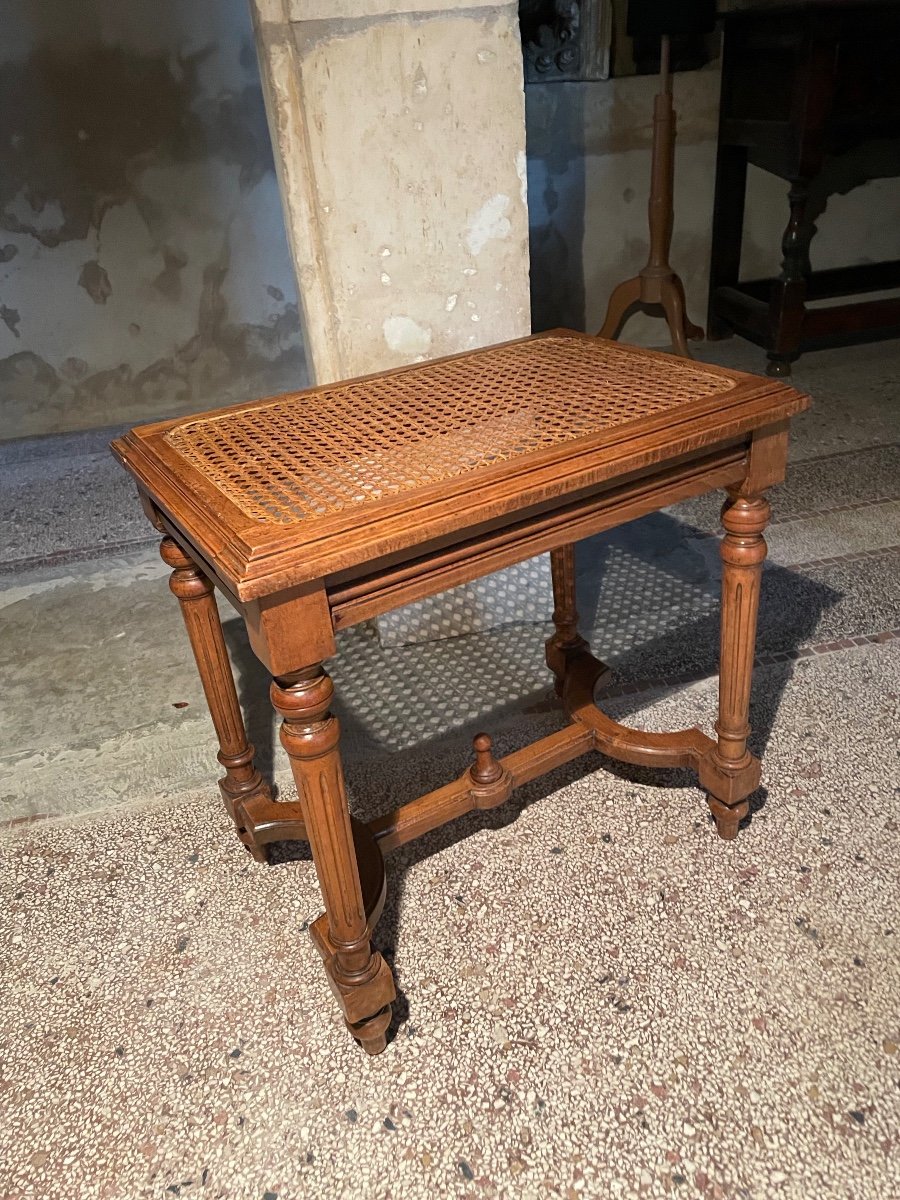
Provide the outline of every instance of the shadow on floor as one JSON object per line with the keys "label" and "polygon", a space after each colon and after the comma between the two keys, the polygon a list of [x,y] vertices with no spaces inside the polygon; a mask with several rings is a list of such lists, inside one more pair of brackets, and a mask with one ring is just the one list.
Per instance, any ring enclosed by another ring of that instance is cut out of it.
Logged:
{"label": "shadow on floor", "polygon": [[[716,673],[719,648],[719,574],[715,540],[666,514],[657,514],[587,541],[579,545],[578,602],[593,628],[594,652],[610,661],[618,681],[698,677]],[[493,731],[497,755],[504,755],[565,724],[563,711],[547,700],[550,685],[521,698],[514,706],[493,703],[509,665],[500,639],[482,636],[480,680],[470,697],[480,710],[475,718],[449,727],[414,747],[390,751],[384,744],[372,757],[349,762],[346,771],[355,816],[367,821],[457,777],[472,760],[467,741],[482,728]],[[393,853],[389,865],[389,896],[374,940],[393,967],[401,924],[405,877],[409,868],[481,829],[499,830],[512,823],[526,807],[602,766],[624,781],[666,788],[693,786],[696,776],[686,769],[646,769],[586,755],[522,788],[500,809],[470,814]],[[760,609],[758,653],[794,655],[813,638],[822,614],[841,597],[834,590],[781,566],[770,566],[764,571]],[[228,621],[225,626],[249,732],[262,773],[271,778],[275,752],[267,673],[252,653],[241,621]],[[751,751],[762,757],[795,663],[790,659],[775,663],[755,678],[751,702]],[[368,657],[364,691],[367,703],[407,685],[411,691],[424,685],[416,648],[399,652],[374,652]],[[459,638],[442,643],[441,675],[430,683],[442,693],[454,665],[464,668]],[[272,847],[271,864],[310,859],[307,844],[285,843]],[[646,696],[633,695],[615,700],[615,717],[623,722],[646,705]],[[366,725],[353,710],[353,697],[345,695],[337,707],[357,729]],[[395,1007],[393,1030],[405,1022],[408,1009],[401,995]],[[654,690],[655,700],[683,689],[685,682],[675,682]],[[526,626],[517,635],[543,643],[542,627]],[[763,788],[751,800],[751,819],[766,801]],[[389,752],[390,771],[382,769]]]}

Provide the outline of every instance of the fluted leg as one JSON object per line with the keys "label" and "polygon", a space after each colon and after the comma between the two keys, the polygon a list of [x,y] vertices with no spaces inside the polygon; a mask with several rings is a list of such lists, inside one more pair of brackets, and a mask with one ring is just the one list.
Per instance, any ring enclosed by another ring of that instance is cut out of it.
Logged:
{"label": "fluted leg", "polygon": [[763,534],[771,510],[765,498],[732,494],[722,510],[722,521],[726,532],[721,544],[723,565],[719,694],[719,715],[716,725],[717,745],[699,764],[699,780],[709,793],[709,804],[721,837],[729,841],[736,836],[739,823],[749,810],[748,797],[759,785],[761,763],[747,750],[749,706],[762,569],[767,550]]}
{"label": "fluted leg", "polygon": [[173,570],[170,580],[170,589],[178,599],[219,743],[218,759],[227,772],[218,784],[228,811],[242,841],[258,861],[265,861],[265,849],[256,845],[243,828],[240,817],[240,802],[254,796],[271,797],[271,790],[254,765],[254,748],[247,737],[211,581],[171,537],[164,537],[160,549],[161,557]]}
{"label": "fluted leg", "polygon": [[578,615],[576,607],[574,545],[570,543],[551,551],[551,570],[554,600],[554,610],[552,616],[556,631],[546,644],[545,653],[547,664],[555,676],[557,694],[562,695],[569,658],[588,649],[588,642],[578,634]]}
{"label": "fluted leg", "polygon": [[319,665],[275,679],[271,689],[274,708],[282,716],[281,741],[290,759],[326,911],[326,933],[318,942],[332,986],[350,1031],[371,1055],[384,1050],[395,992],[391,970],[372,946],[338,745],[340,734],[339,721],[329,710],[334,688],[330,678]]}

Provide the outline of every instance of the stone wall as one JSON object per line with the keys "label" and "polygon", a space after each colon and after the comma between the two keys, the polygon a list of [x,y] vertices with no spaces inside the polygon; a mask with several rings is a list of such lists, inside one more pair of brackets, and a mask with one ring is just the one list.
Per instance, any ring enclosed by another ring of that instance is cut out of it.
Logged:
{"label": "stone wall", "polygon": [[281,178],[284,207],[300,285],[310,366],[319,383],[464,351],[529,333],[528,252],[523,71],[516,4],[479,0],[252,0],[263,68],[263,83]]}
{"label": "stone wall", "polygon": [[294,275],[287,248],[260,85],[252,27],[245,0],[191,0],[191,4],[142,4],[135,0],[43,0],[29,5],[6,6],[0,52],[0,438],[153,419],[304,384],[306,379]]}

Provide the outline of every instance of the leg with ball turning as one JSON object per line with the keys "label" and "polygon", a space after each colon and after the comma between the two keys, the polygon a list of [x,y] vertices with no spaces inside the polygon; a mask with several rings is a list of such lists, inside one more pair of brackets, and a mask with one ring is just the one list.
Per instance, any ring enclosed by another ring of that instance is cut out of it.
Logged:
{"label": "leg with ball turning", "polygon": [[319,665],[275,679],[271,690],[273,705],[283,720],[280,737],[290,760],[325,907],[325,915],[314,923],[311,931],[348,1028],[370,1055],[384,1051],[395,991],[391,969],[370,943],[371,930],[380,913],[384,897],[384,877],[380,852],[373,850],[379,871],[373,900],[368,902],[349,810],[339,750],[340,729],[338,719],[329,711],[334,689],[330,678]]}

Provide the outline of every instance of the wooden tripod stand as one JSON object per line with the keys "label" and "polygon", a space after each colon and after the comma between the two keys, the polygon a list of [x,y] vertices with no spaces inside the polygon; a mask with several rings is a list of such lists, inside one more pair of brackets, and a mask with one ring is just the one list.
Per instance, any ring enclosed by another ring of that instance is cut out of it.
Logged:
{"label": "wooden tripod stand", "polygon": [[676,353],[692,358],[686,340],[702,340],[705,331],[688,320],[683,283],[668,262],[674,220],[673,191],[675,124],[670,67],[670,41],[668,35],[661,36],[660,89],[654,100],[654,116],[650,196],[648,206],[650,246],[647,264],[636,277],[620,283],[611,294],[604,323],[597,336],[615,339],[634,308],[662,308]]}

